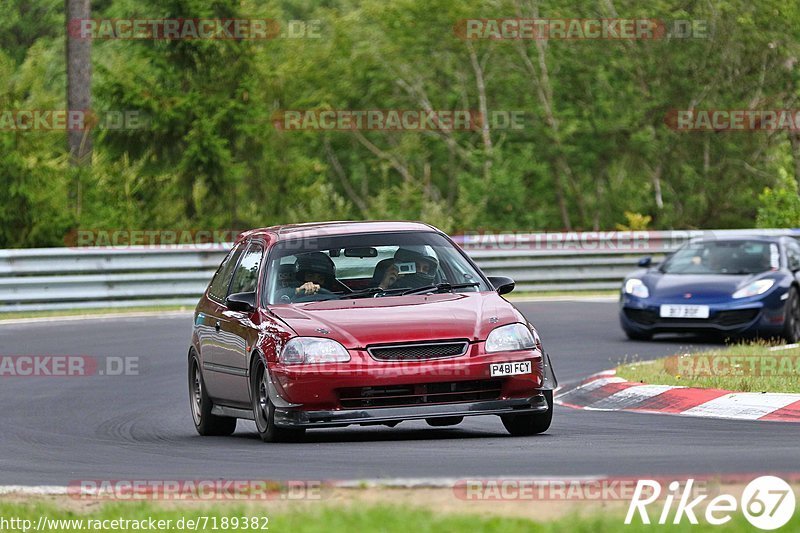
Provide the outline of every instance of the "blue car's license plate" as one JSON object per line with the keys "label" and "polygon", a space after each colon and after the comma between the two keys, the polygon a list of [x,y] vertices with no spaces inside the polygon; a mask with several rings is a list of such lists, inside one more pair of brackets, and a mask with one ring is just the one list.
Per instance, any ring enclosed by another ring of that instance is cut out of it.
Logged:
{"label": "blue car's license plate", "polygon": [[709,316],[709,307],[704,305],[660,305],[660,317],[665,318],[674,318],[707,319]]}

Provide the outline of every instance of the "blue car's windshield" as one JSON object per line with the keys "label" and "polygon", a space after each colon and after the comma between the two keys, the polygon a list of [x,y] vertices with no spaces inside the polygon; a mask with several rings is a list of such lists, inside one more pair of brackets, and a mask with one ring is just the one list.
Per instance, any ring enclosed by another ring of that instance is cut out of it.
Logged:
{"label": "blue car's windshield", "polygon": [[778,269],[780,265],[780,256],[777,244],[765,241],[749,240],[737,240],[735,241],[705,241],[690,243],[681,248],[662,264],[660,270],[665,273],[676,274],[753,274]]}

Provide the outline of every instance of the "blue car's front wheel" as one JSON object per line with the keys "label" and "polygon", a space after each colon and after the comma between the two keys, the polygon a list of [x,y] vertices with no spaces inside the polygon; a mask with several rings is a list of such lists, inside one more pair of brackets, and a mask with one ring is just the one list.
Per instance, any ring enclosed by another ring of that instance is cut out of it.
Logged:
{"label": "blue car's front wheel", "polygon": [[795,343],[800,342],[800,297],[796,288],[792,287],[789,292],[786,304],[786,314],[784,324],[784,331],[783,335],[788,343]]}
{"label": "blue car's front wheel", "polygon": [[647,341],[652,339],[652,333],[633,330],[623,326],[623,330],[625,333],[628,339],[633,340],[643,341]]}

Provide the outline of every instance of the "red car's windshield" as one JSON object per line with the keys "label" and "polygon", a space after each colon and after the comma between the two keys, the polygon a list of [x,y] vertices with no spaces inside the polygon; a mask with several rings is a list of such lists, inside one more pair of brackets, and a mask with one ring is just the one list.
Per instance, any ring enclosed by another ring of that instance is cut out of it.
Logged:
{"label": "red car's windshield", "polygon": [[433,232],[406,232],[314,237],[297,240],[282,241],[271,251],[267,267],[266,290],[268,304],[283,304],[336,299],[399,295],[428,287],[440,287],[455,291],[482,291],[491,290],[471,264],[445,237]]}

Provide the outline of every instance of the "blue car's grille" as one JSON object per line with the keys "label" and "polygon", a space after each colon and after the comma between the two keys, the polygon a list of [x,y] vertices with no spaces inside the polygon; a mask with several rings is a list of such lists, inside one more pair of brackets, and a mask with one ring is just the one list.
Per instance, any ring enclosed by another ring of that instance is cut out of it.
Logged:
{"label": "blue car's grille", "polygon": [[639,324],[648,326],[659,325],[685,324],[710,325],[729,327],[746,324],[754,320],[758,315],[760,309],[746,309],[721,311],[716,313],[708,319],[691,319],[669,318],[661,318],[657,311],[638,309],[631,309],[627,308],[623,310],[628,319]]}
{"label": "blue car's grille", "polygon": [[658,314],[652,311],[636,309],[631,309],[625,308],[624,312],[627,318],[634,322],[645,325],[652,325],[656,323],[659,318]]}
{"label": "blue car's grille", "polygon": [[759,309],[745,309],[741,310],[721,311],[713,318],[714,322],[723,326],[731,326],[748,323],[755,319],[759,312]]}

